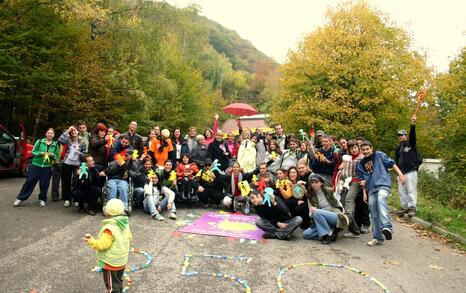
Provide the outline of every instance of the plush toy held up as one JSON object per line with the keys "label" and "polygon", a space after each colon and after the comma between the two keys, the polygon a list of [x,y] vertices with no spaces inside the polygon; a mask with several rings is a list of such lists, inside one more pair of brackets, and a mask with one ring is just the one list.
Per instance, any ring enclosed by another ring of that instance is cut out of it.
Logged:
{"label": "plush toy held up", "polygon": [[219,166],[222,164],[219,164],[217,159],[215,159],[212,163],[212,165],[210,166],[212,166],[210,170],[213,172],[214,171],[218,171],[219,173],[223,173],[222,172],[219,168]]}
{"label": "plush toy held up", "polygon": [[271,199],[273,195],[273,189],[269,187],[266,187],[264,191],[263,200],[262,204],[266,204],[267,203],[270,208],[271,206]]}
{"label": "plush toy held up", "polygon": [[47,163],[46,162],[50,163],[50,157],[48,152],[44,152],[44,156],[43,163]]}
{"label": "plush toy held up", "polygon": [[86,163],[82,162],[84,163],[81,163],[80,170],[79,179],[82,179],[82,177],[88,178],[89,174],[88,176],[88,169]]}
{"label": "plush toy held up", "polygon": [[242,181],[238,183],[239,189],[240,187],[241,195],[244,197],[248,196],[251,190],[250,186],[248,182],[249,181]]}

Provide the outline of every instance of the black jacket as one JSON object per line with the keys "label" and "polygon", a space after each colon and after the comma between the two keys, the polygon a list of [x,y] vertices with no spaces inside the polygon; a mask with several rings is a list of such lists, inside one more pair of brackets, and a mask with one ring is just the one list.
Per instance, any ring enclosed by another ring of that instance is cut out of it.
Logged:
{"label": "black jacket", "polygon": [[127,173],[128,177],[137,178],[141,175],[141,171],[140,164],[138,160],[132,160],[132,159],[122,165],[118,165],[117,161],[112,161],[109,165],[104,171],[108,178],[109,179],[116,179],[127,180],[123,178]]}
{"label": "black jacket", "polygon": [[412,171],[417,171],[419,167],[422,163],[422,160],[416,146],[416,137],[415,126],[413,123],[410,128],[409,134],[409,138],[407,141],[400,143],[396,146],[395,153],[395,157],[396,163],[402,172],[404,174],[408,173]]}
{"label": "black jacket", "polygon": [[107,164],[107,147],[106,149],[107,140],[104,138],[100,138],[97,134],[93,134],[90,139],[89,142],[89,153],[93,158],[96,164],[98,164],[105,167]]}
{"label": "black jacket", "polygon": [[208,157],[208,153],[207,149],[198,145],[197,145],[195,146],[194,146],[190,155],[191,155],[191,160],[195,163],[196,163],[200,170],[201,169],[202,169],[204,165],[205,159],[209,158]]}
{"label": "black jacket", "polygon": [[120,135],[122,136],[126,134],[130,137],[130,144],[134,150],[138,150],[139,155],[142,155],[143,151],[144,142],[141,136],[138,134],[137,133],[131,134],[128,132],[124,133]]}
{"label": "black jacket", "polygon": [[275,226],[277,227],[277,222],[286,222],[292,218],[290,214],[287,206],[281,198],[275,197],[276,205],[272,204],[270,208],[268,203],[263,204],[253,207],[256,211],[260,218],[267,220]]}
{"label": "black jacket", "polygon": [[[207,151],[208,155],[208,157],[212,159],[213,162],[216,158],[217,159],[219,164],[220,164],[220,168],[222,171],[226,169],[228,167],[229,159],[231,156],[228,147],[224,141],[220,142],[215,139],[209,146]],[[223,150],[220,147],[220,145],[223,145],[227,153],[227,155],[225,155]]]}
{"label": "black jacket", "polygon": [[318,174],[322,174],[332,176],[335,168],[335,164],[334,147],[332,146],[326,151],[322,148],[318,149],[318,153],[319,152],[325,156],[330,162],[329,164],[320,161],[315,158],[315,157],[311,159],[311,167],[314,172]]}
{"label": "black jacket", "polygon": [[74,176],[74,180],[73,185],[75,189],[82,190],[86,190],[92,186],[98,186],[98,187],[102,186],[103,180],[102,182],[102,177],[99,176],[99,172],[98,171],[95,167],[87,170],[88,174],[87,176],[82,176],[79,179],[79,175]]}
{"label": "black jacket", "polygon": [[[188,154],[189,154],[189,148],[187,142],[184,138],[180,138],[180,140],[178,144],[175,139],[176,138],[171,138],[173,147],[173,151],[169,152],[169,159],[172,161],[173,165],[174,166],[175,166],[175,162],[180,161],[183,155]],[[181,145],[180,160],[177,160],[176,155],[176,148],[177,144]]]}

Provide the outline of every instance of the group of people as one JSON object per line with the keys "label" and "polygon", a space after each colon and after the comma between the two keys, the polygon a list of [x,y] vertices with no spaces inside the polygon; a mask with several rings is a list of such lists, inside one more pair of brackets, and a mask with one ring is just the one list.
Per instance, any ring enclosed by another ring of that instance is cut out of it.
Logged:
{"label": "group of people", "polygon": [[265,232],[265,238],[288,239],[293,231],[301,227],[305,239],[320,240],[324,245],[336,241],[339,231],[345,231],[345,236],[356,237],[372,228],[373,240],[367,242],[369,246],[379,245],[392,238],[393,231],[387,201],[391,187],[390,168],[398,174],[399,192],[402,208],[397,214],[415,215],[417,202],[417,171],[421,161],[416,147],[415,114],[412,118],[409,134],[404,130],[398,132],[399,141],[394,160],[381,151],[376,151],[370,142],[361,137],[355,139],[337,138],[319,130],[315,133],[286,134],[281,125],[275,126],[275,131],[263,133],[259,128],[253,132],[243,127],[238,119],[239,139],[231,132],[225,134],[218,128],[218,115],[215,115],[213,128],[198,134],[196,127],[191,127],[185,137],[179,127],[170,132],[157,126],[151,129],[145,138],[137,133],[137,121],[131,121],[125,133],[118,133],[114,127],[98,123],[92,134],[88,133],[86,124],[82,122],[68,128],[54,141],[54,129],[48,129],[44,138],[36,141],[33,151],[33,160],[25,182],[13,205],[18,207],[31,195],[36,184],[40,182],[39,205],[46,207],[49,182],[52,181],[52,200],[59,201],[59,187],[61,182],[61,195],[65,208],[74,205],[82,212],[95,216],[98,199],[103,198],[103,203],[117,197],[123,202],[124,214],[129,217],[134,208],[142,209],[153,218],[160,221],[165,220],[161,213],[165,209],[170,219],[176,219],[176,202],[198,203],[206,207],[224,208],[248,214],[254,211],[260,218],[255,224]]}

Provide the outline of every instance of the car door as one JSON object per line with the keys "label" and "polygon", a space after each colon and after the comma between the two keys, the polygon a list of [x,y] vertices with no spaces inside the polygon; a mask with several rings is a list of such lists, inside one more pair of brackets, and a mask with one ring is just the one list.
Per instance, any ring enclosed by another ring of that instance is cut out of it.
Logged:
{"label": "car door", "polygon": [[20,149],[17,141],[15,137],[2,125],[0,125],[0,164],[2,167],[6,167],[10,165],[14,162],[16,156],[16,152]]}

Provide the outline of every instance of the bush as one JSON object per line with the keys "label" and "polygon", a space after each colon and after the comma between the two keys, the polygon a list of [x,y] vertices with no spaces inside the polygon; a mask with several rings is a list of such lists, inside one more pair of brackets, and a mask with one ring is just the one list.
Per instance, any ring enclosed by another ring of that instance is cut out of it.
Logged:
{"label": "bush", "polygon": [[431,172],[420,171],[419,175],[418,192],[425,198],[448,207],[459,209],[466,209],[466,186],[464,183],[464,176],[456,175],[445,172],[440,172],[437,179]]}

